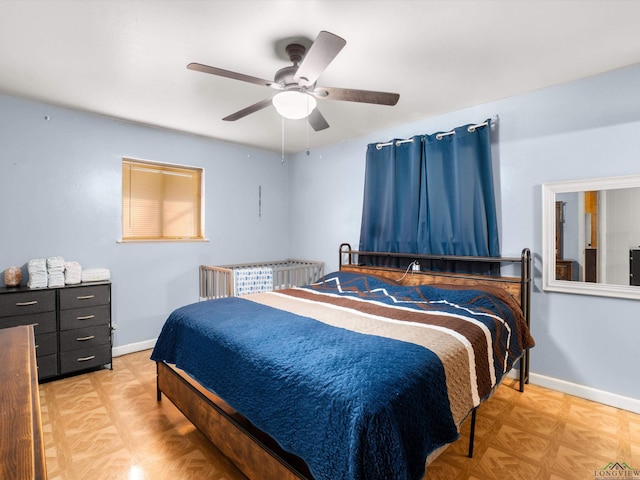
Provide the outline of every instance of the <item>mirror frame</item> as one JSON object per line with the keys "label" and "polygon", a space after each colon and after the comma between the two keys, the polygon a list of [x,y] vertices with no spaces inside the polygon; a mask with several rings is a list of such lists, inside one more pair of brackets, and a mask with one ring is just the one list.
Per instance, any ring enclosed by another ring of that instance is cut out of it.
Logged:
{"label": "mirror frame", "polygon": [[635,286],[594,283],[575,281],[557,280],[555,273],[555,208],[556,194],[600,190],[631,188],[640,188],[640,175],[628,175],[630,176],[612,177],[549,183],[542,184],[542,282],[544,291],[634,299],[640,300],[640,287]]}

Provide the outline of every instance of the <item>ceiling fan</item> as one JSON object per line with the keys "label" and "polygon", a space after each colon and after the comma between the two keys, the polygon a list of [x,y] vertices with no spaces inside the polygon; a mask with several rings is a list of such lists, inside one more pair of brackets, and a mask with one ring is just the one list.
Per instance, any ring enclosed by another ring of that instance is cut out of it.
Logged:
{"label": "ceiling fan", "polygon": [[308,50],[303,45],[296,43],[289,44],[285,49],[293,65],[285,67],[277,71],[273,81],[255,77],[197,63],[187,64],[188,69],[269,87],[278,91],[274,94],[263,100],[240,110],[224,118],[225,121],[234,121],[272,105],[283,117],[293,119],[307,118],[310,125],[316,132],[330,127],[317,107],[317,101],[325,99],[395,106],[399,99],[399,94],[373,91],[317,86],[316,81],[345,45],[347,41],[336,35],[322,30]]}

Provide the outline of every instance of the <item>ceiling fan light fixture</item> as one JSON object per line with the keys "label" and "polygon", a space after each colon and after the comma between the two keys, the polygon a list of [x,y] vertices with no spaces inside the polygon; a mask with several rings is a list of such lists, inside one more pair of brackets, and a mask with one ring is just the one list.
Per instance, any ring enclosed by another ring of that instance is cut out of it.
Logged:
{"label": "ceiling fan light fixture", "polygon": [[300,119],[308,117],[316,107],[317,103],[316,99],[312,96],[305,92],[297,90],[288,90],[276,94],[272,100],[273,105],[278,113],[282,116],[288,119]]}

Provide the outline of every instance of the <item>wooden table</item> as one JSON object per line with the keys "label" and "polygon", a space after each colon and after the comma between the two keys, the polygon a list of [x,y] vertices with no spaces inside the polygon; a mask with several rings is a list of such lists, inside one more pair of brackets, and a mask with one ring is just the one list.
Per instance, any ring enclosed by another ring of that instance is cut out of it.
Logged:
{"label": "wooden table", "polygon": [[0,478],[16,480],[31,479],[46,479],[46,469],[38,387],[38,382],[33,325],[0,329]]}

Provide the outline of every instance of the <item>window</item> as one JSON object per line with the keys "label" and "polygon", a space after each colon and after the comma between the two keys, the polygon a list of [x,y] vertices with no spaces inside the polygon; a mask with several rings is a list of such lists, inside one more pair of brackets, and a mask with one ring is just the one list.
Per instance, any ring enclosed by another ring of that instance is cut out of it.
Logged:
{"label": "window", "polygon": [[123,158],[122,163],[122,241],[143,240],[204,240],[204,227],[202,217],[203,191],[202,192],[203,169],[135,160]]}

